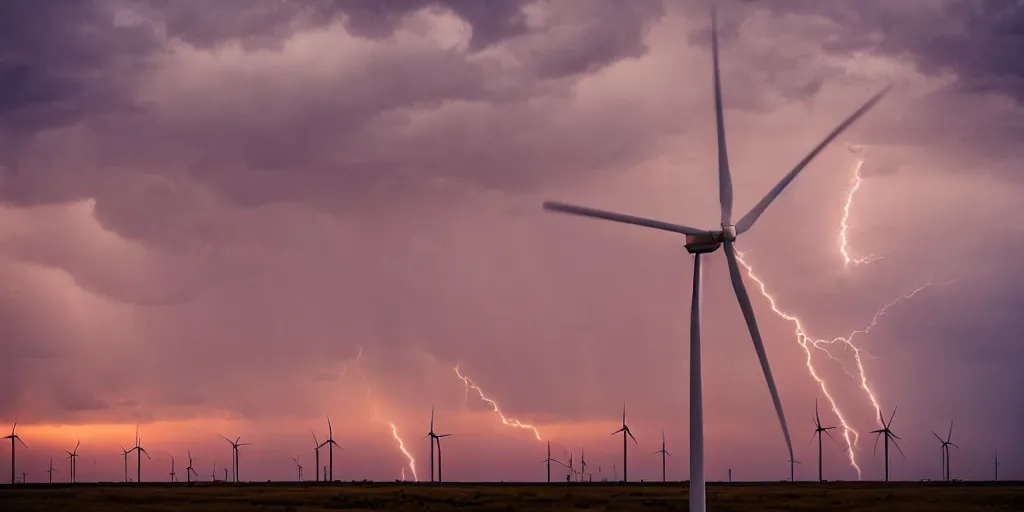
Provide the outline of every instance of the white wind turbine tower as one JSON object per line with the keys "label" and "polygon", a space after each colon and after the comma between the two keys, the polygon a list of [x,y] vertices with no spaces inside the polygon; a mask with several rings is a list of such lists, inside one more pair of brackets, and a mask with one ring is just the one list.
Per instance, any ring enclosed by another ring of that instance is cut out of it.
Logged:
{"label": "white wind turbine tower", "polygon": [[721,210],[721,228],[712,230],[706,230],[602,210],[550,201],[543,203],[546,210],[631,224],[686,235],[686,250],[694,255],[693,284],[690,335],[690,511],[703,512],[706,505],[703,445],[702,392],[700,334],[701,268],[701,254],[711,253],[724,246],[731,281],[763,371],[785,439],[791,461],[794,457],[789,431],[750,300],[744,284],[733,245],[737,236],[749,230],[772,203],[815,156],[872,107],[891,89],[891,85],[876,94],[835,128],[790,171],[746,214],[734,224],[732,220],[732,184],[727,155],[718,59],[718,43],[716,15],[712,9],[712,45],[714,100],[717,126],[719,191]]}

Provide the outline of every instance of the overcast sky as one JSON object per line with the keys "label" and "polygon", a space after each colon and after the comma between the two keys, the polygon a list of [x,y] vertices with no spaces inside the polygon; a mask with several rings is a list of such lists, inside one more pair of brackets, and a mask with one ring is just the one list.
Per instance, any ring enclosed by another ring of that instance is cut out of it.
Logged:
{"label": "overcast sky", "polygon": [[[337,443],[335,479],[413,478],[389,422],[428,478],[427,428],[432,404],[444,439],[445,480],[536,480],[544,478],[545,442],[557,459],[584,449],[595,480],[622,471],[618,427],[623,405],[639,445],[630,452],[630,479],[660,479],[660,435],[666,432],[669,479],[688,479],[688,334],[691,264],[682,239],[672,234],[542,212],[541,201],[555,199],[709,228],[719,223],[708,0],[559,2],[195,0],[6,0],[0,11],[0,420],[21,422],[18,467],[41,482],[50,457],[66,480],[65,452],[81,437],[79,481],[123,479],[120,448],[132,444],[136,424],[153,461],[143,461],[143,479],[168,479],[170,452],[180,475],[190,449],[202,479],[230,461],[230,447],[217,433],[254,443],[241,449],[242,479],[295,479],[294,456],[313,474],[312,427],[322,441],[330,414]],[[738,218],[836,124],[887,83],[896,85],[882,103],[820,155],[738,244],[753,275],[746,276],[793,437],[800,478],[814,478],[817,452],[811,441],[815,400],[838,441],[825,440],[826,479],[881,478],[882,458],[873,454],[877,416],[869,391],[902,440],[890,463],[894,479],[940,478],[939,441],[954,417],[953,477],[991,479],[993,450],[999,450],[1001,478],[1024,478],[1022,363],[1023,250],[1024,180],[1024,11],[1018,2],[947,0],[858,1],[760,0],[719,2],[723,91]],[[779,480],[788,477],[788,453],[720,252],[705,260],[704,403],[708,479]],[[507,426],[454,371],[456,366],[510,417],[535,426],[538,432]],[[835,339],[872,326],[846,346]],[[828,350],[804,349],[801,333]],[[877,316],[882,306],[917,291]]]}

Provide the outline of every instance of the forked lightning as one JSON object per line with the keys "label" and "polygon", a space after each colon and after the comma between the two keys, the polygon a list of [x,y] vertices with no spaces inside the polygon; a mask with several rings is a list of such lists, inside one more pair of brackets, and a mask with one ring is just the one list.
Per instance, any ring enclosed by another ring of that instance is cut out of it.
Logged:
{"label": "forked lightning", "polygon": [[480,387],[476,385],[473,381],[461,373],[457,364],[453,369],[456,374],[466,385],[467,398],[470,389],[474,390],[482,401],[487,403],[495,414],[497,414],[503,424],[510,427],[529,430],[533,432],[538,442],[543,440],[537,428],[531,425],[523,423],[516,419],[506,417],[496,402],[496,401],[486,396]]}

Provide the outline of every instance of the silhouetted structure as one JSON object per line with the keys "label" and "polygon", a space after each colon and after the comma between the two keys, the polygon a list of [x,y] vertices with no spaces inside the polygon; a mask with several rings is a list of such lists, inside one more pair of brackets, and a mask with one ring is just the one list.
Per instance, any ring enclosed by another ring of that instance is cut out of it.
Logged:
{"label": "silhouetted structure", "polygon": [[434,431],[434,423],[435,411],[432,405],[430,424],[430,429],[428,433],[424,438],[425,439],[430,438],[430,448],[431,482],[434,482],[434,449],[436,443],[437,453],[437,482],[442,482],[441,471],[441,450],[440,439],[452,435],[450,434],[436,434]]}
{"label": "silhouetted structure", "polygon": [[[234,482],[239,482],[239,452],[238,450],[240,446],[245,446],[253,443],[239,443],[240,437],[236,438],[236,440],[232,441],[222,435],[217,434],[232,445],[232,472],[234,476]],[[225,476],[225,481],[228,481],[227,476]]]}
{"label": "silhouetted structure", "polygon": [[880,413],[880,420],[883,428],[870,432],[876,434],[875,453],[877,453],[877,449],[878,439],[884,435],[885,478],[884,476],[884,481],[889,482],[889,444],[890,440],[901,454],[905,457],[901,449],[895,441],[900,438],[893,433],[890,427],[897,408],[894,408],[894,411],[890,418],[889,422],[885,422],[884,417]]}
{"label": "silhouetted structure", "polygon": [[11,443],[11,482],[12,484],[16,483],[16,443],[19,442],[27,449],[27,445],[23,441],[16,433],[17,421],[15,421],[12,428],[11,434],[2,438],[5,439],[10,439]]}
{"label": "silhouetted structure", "polygon": [[198,475],[193,467],[193,458],[191,455],[190,451],[187,452],[189,461],[188,468],[187,466],[186,470],[187,483],[191,483],[191,477],[194,473],[198,480]]}
{"label": "silhouetted structure", "polygon": [[136,482],[141,483],[141,457],[144,453],[150,461],[151,458],[147,451],[141,446],[141,440],[138,435],[138,428],[137,426],[136,435],[135,445],[130,451],[135,451],[137,456],[137,478]]}
{"label": "silhouetted structure", "polygon": [[666,483],[666,457],[671,455],[666,449],[664,430],[662,430],[662,438],[661,449],[653,453],[654,455],[661,454],[662,464],[662,481]]}
{"label": "silhouetted structure", "polygon": [[615,435],[622,432],[623,442],[623,460],[624,466],[623,481],[624,483],[628,482],[628,469],[627,465],[628,441],[627,436],[633,440],[635,444],[639,444],[627,426],[625,417],[626,413],[625,405],[623,406],[622,421],[622,426],[611,435]]}
{"label": "silhouetted structure", "polygon": [[80,455],[76,453],[80,446],[80,439],[78,439],[75,449],[72,451],[65,451],[68,455],[67,459],[69,460],[69,479],[70,483],[76,483],[76,477],[77,459]]}
{"label": "silhouetted structure", "polygon": [[953,419],[951,419],[949,430],[946,438],[944,441],[936,432],[932,431],[933,435],[941,442],[942,464],[942,478],[947,481],[951,480],[950,473],[950,456],[949,447],[951,446],[959,448],[959,446],[951,442],[951,435],[953,427]]}
{"label": "silhouetted structure", "polygon": [[815,403],[815,414],[814,418],[815,428],[815,432],[812,438],[817,437],[818,441],[818,481],[819,483],[823,482],[823,443],[822,436],[823,434],[828,436],[834,441],[836,440],[831,435],[830,430],[837,428],[833,426],[827,427],[822,426],[818,409],[818,402],[816,398]]}

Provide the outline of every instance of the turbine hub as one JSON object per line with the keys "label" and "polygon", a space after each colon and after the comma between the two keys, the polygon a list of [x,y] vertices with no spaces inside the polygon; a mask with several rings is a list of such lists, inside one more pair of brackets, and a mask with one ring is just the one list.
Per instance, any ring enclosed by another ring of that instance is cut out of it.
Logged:
{"label": "turbine hub", "polygon": [[736,240],[737,233],[734,225],[729,225],[723,224],[721,234],[723,241],[727,241],[731,242]]}

